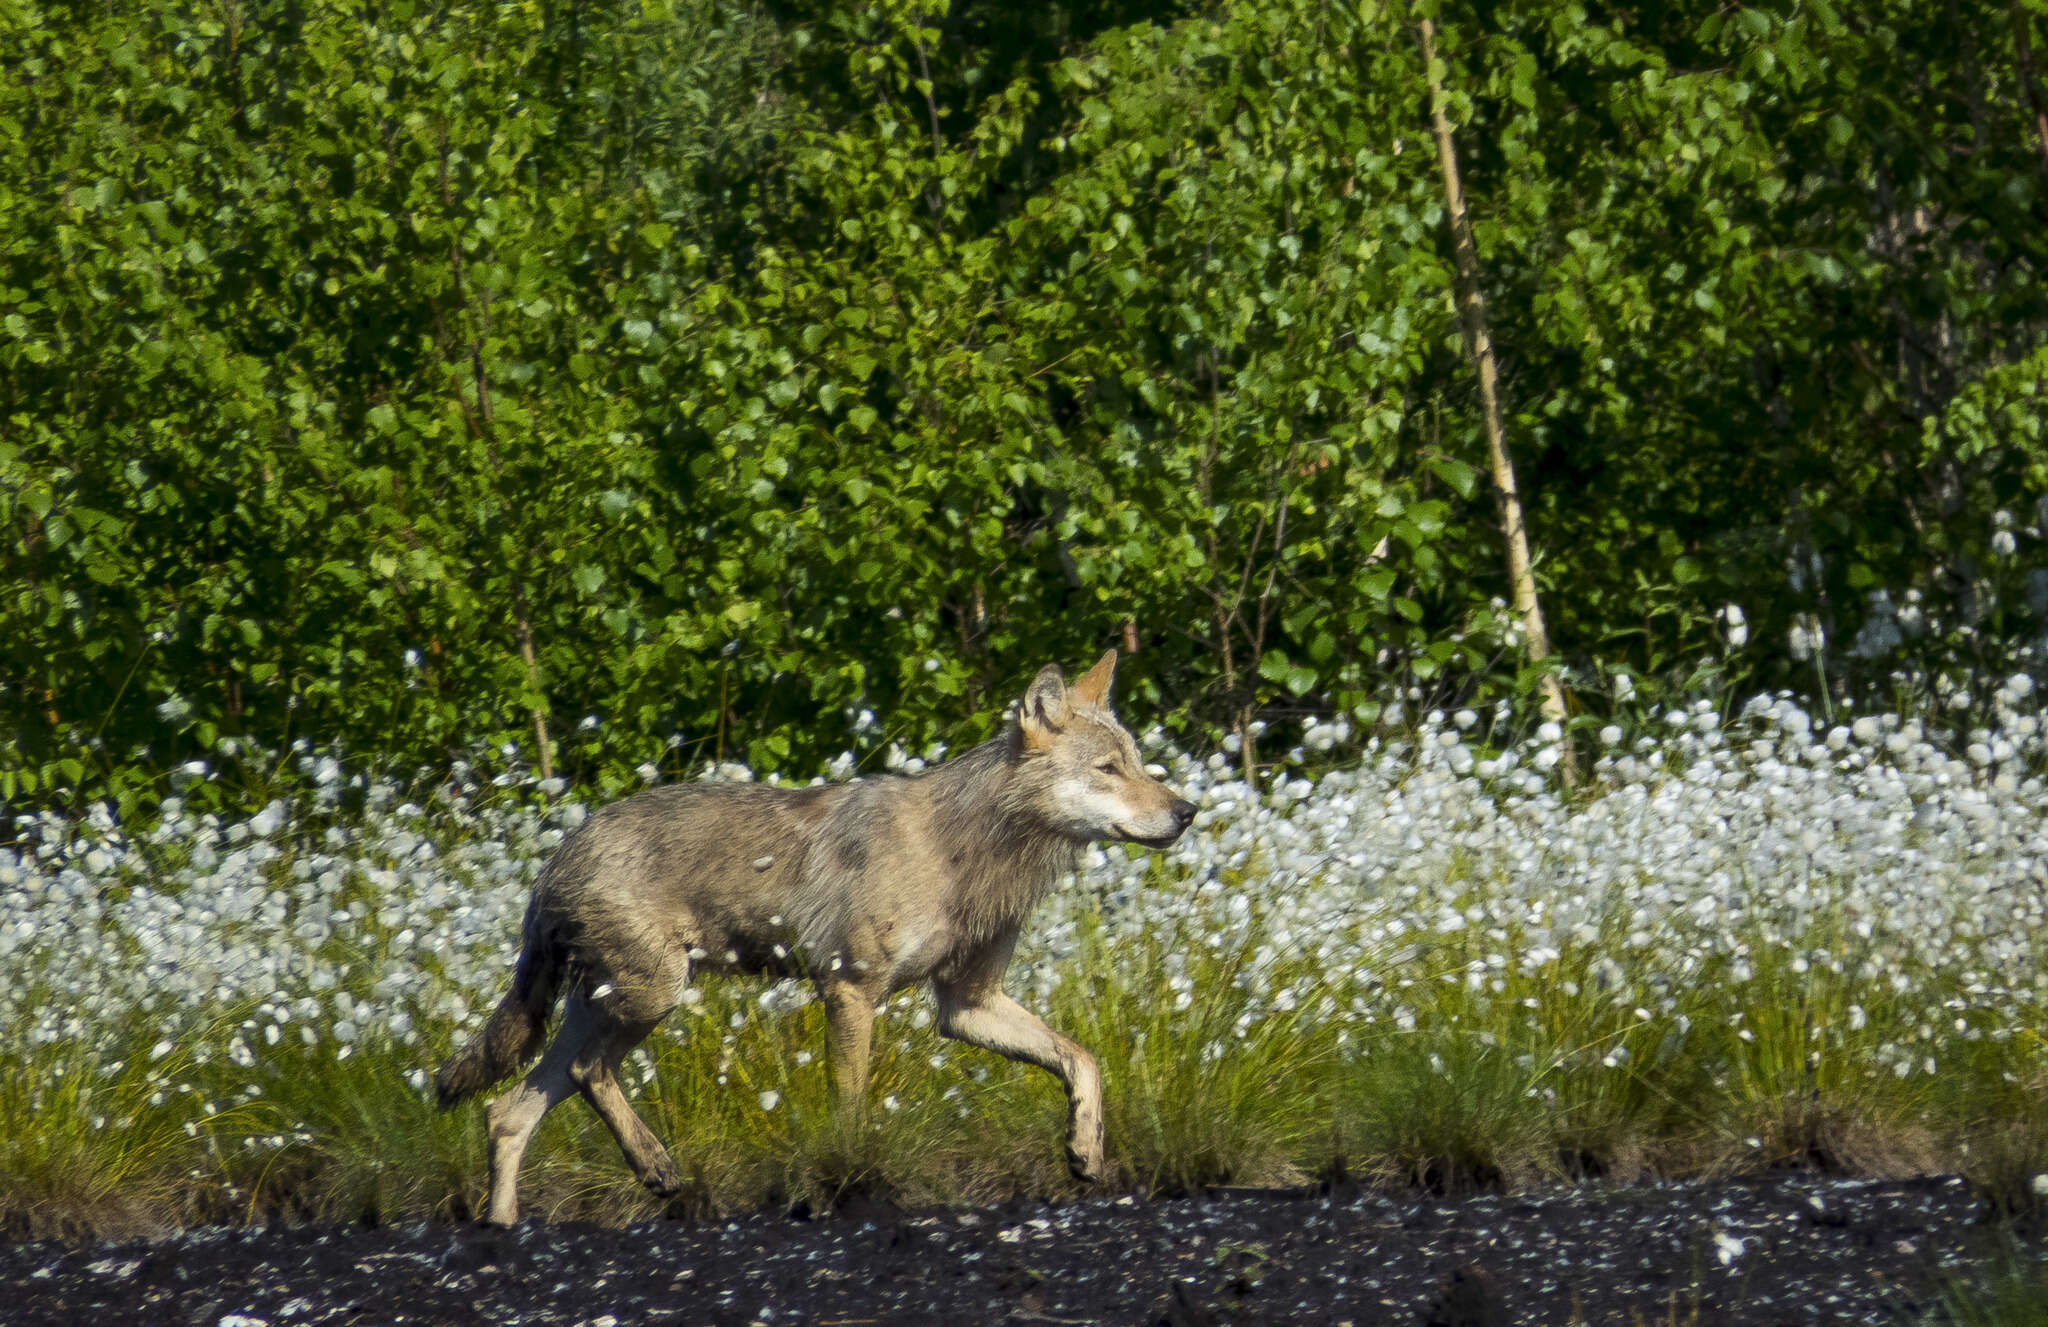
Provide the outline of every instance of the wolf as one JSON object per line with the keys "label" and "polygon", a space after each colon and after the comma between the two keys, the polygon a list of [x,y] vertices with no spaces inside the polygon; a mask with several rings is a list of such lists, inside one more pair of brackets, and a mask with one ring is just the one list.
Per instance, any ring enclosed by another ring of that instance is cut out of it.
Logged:
{"label": "wolf", "polygon": [[[437,1096],[445,1109],[531,1065],[530,1071],[486,1107],[490,1170],[487,1223],[514,1224],[521,1154],[547,1110],[579,1093],[605,1122],[643,1186],[662,1197],[677,1193],[682,1179],[672,1157],[630,1106],[618,1081],[618,1064],[676,1007],[699,974],[740,973],[808,976],[824,1006],[836,1094],[843,1108],[863,1099],[876,1006],[893,991],[929,982],[943,1035],[1050,1071],[1068,1096],[1068,1168],[1084,1183],[1104,1174],[1104,1135],[1099,1074],[1093,1055],[1005,994],[1001,982],[1026,919],[1092,840],[1170,846],[1195,818],[1195,807],[1147,773],[1134,742],[1108,706],[1117,654],[1112,649],[1070,688],[1056,664],[1040,670],[998,736],[921,775],[802,787],[702,783],[651,788],[600,810],[544,864],[526,912],[512,984],[480,1032],[437,1071]],[[559,996],[565,1010],[543,1054],[544,1026]]]}

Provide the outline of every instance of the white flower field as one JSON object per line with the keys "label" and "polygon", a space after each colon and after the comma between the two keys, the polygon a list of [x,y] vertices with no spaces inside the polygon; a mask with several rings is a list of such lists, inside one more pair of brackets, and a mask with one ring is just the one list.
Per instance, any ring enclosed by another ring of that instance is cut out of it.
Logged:
{"label": "white flower field", "polygon": [[[1153,749],[1200,818],[1173,850],[1097,849],[1033,922],[1012,990],[1101,1055],[1117,1181],[1137,1191],[1296,1180],[1330,1170],[1439,1187],[1804,1165],[1870,1173],[1959,1169],[2015,1203],[2048,1183],[2048,832],[2048,733],[2023,678],[1996,697],[1997,729],[1932,735],[1920,719],[1872,715],[1829,724],[1784,698],[1658,714],[1647,736],[1587,735],[1603,754],[1566,790],[1554,728],[1496,747],[1481,715],[1429,713],[1402,742],[1355,745],[1344,726],[1311,727],[1293,765],[1328,768],[1314,779],[1277,772],[1255,793],[1221,753],[1202,761]],[[296,794],[232,822],[170,804],[151,826],[23,817],[0,864],[0,1218],[21,1229],[100,1228],[281,1212],[378,1217],[466,1211],[484,1182],[480,1115],[433,1111],[425,1077],[504,989],[530,884],[548,853],[587,813],[516,773],[401,784],[302,753]],[[821,1029],[806,986],[707,985],[635,1059],[632,1092],[716,1209],[871,1187],[916,1200],[1062,1191],[1059,1099],[1049,1080],[937,1037],[923,996],[900,996],[884,1014],[871,1112],[861,1119],[832,1110]],[[551,1116],[531,1154],[529,1208],[623,1220],[652,1210],[590,1113],[574,1105]]]}

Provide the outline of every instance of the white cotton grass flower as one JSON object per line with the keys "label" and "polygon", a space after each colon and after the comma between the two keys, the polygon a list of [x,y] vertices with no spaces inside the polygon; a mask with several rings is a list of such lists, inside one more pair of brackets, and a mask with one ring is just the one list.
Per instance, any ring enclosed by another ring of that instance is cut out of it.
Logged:
{"label": "white cotton grass flower", "polygon": [[1893,603],[1889,591],[1878,587],[1867,594],[1864,617],[1851,644],[1849,652],[1852,656],[1867,659],[1879,659],[1891,654],[1902,645],[1908,634],[1900,611]]}
{"label": "white cotton grass flower", "polygon": [[1748,639],[1748,624],[1743,611],[1740,606],[1731,602],[1725,605],[1719,615],[1727,641],[1731,649],[1741,650],[1746,644]]}
{"label": "white cotton grass flower", "polygon": [[772,1112],[778,1107],[782,1100],[780,1092],[770,1088],[759,1093],[758,1099],[761,1110],[765,1112]]}

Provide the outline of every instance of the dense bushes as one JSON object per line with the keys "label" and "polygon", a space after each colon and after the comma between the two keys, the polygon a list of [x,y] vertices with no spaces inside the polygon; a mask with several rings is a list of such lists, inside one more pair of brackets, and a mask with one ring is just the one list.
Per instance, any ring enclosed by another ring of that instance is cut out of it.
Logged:
{"label": "dense bushes", "polygon": [[[1192,727],[1373,707],[1399,685],[1467,699],[1529,685],[1495,601],[1507,597],[1462,348],[1410,12],[1285,0],[1198,12],[1124,2],[1013,15],[1008,5],[729,8],[707,4],[370,6],[341,0],[13,5],[0,9],[0,623],[0,794],[16,802],[102,793],[246,734],[274,747],[300,735],[433,763],[473,742],[515,740],[581,778],[726,756],[811,770],[874,711],[873,741],[965,740],[1038,662],[1135,642],[1130,706]],[[2043,626],[2027,596],[2037,548],[2048,146],[2038,137],[2044,21],[2019,7],[1805,6],[1580,11],[1539,4],[1434,10],[1547,605],[1581,705],[1601,707],[1607,669],[1685,680],[1709,657],[1750,685],[1914,686],[2008,665]],[[1726,602],[1746,610],[1747,647],[1724,658]]]}

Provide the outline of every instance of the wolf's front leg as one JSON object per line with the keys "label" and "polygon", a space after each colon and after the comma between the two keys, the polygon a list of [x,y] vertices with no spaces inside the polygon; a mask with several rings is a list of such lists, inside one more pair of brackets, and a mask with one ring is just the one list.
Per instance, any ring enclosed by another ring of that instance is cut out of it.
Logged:
{"label": "wolf's front leg", "polygon": [[1084,1182],[1100,1181],[1105,1175],[1105,1143],[1099,1070],[1092,1054],[1075,1041],[1060,1034],[993,984],[964,988],[935,983],[939,1007],[939,1028],[944,1035],[1050,1071],[1061,1081],[1069,1100],[1069,1135],[1067,1157],[1071,1173]]}
{"label": "wolf's front leg", "polygon": [[828,1041],[839,1108],[858,1110],[864,1105],[873,1028],[880,991],[875,983],[835,979],[824,983],[821,994],[826,1008]]}

